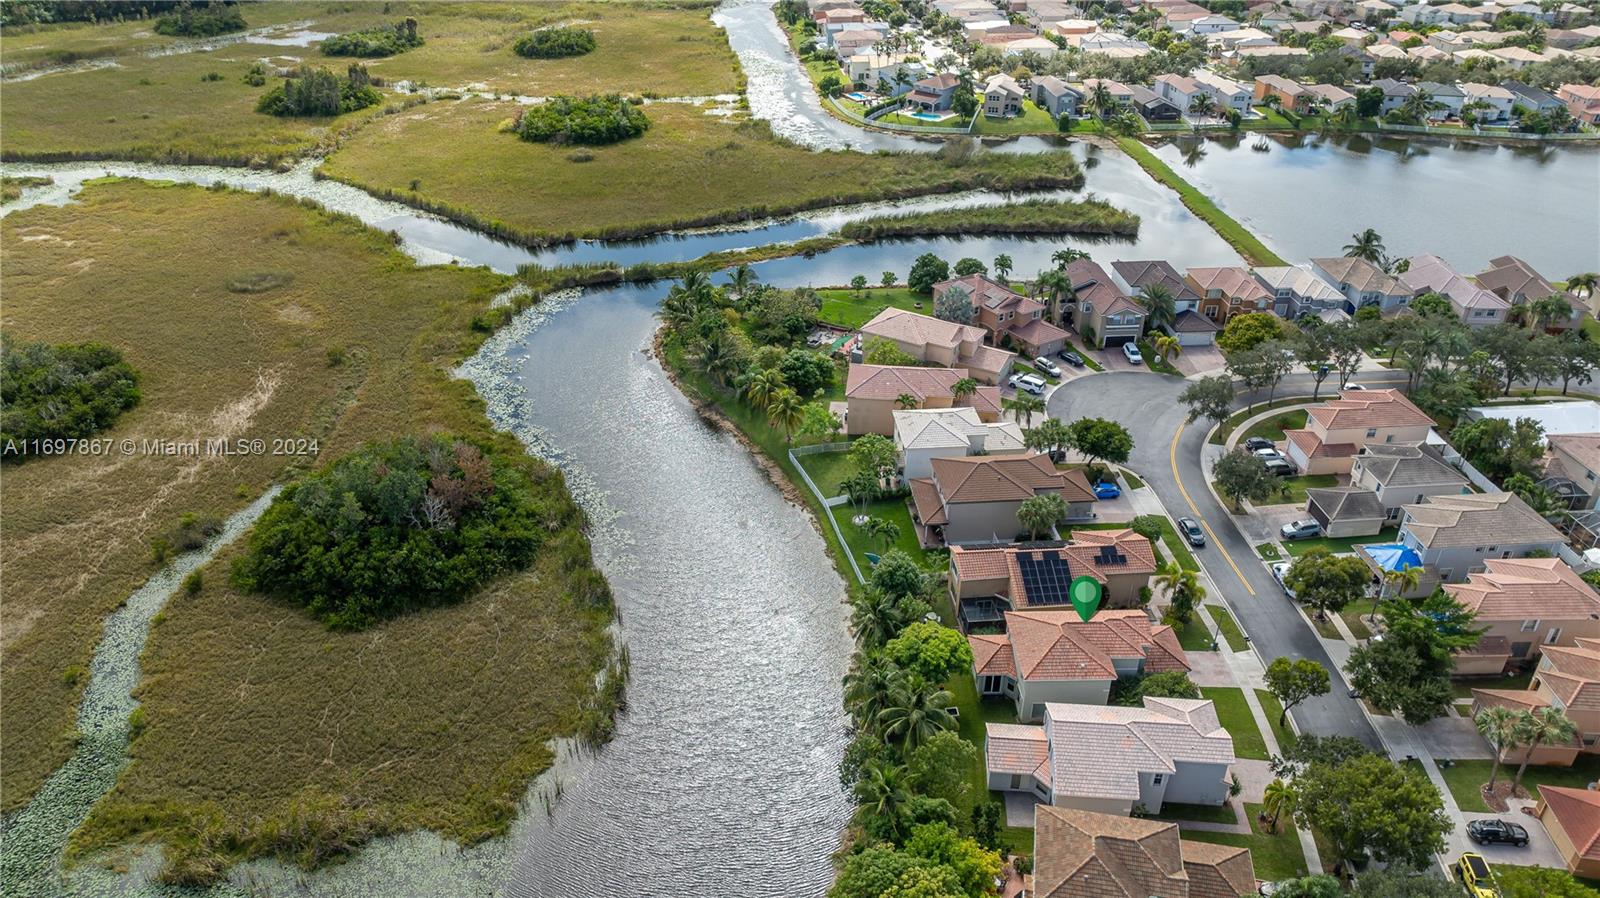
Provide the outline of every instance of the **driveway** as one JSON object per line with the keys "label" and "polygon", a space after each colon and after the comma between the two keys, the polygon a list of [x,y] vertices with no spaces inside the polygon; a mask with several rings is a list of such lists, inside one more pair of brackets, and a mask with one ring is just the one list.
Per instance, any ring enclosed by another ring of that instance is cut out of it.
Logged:
{"label": "driveway", "polygon": [[1225,368],[1225,359],[1221,351],[1213,345],[1184,347],[1177,357],[1171,361],[1187,377],[1201,376],[1222,373]]}

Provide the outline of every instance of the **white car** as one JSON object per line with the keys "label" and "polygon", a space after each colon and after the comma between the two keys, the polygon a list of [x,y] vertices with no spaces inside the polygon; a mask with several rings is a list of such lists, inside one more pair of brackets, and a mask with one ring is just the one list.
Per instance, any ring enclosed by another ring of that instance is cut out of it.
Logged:
{"label": "white car", "polygon": [[1292,566],[1292,562],[1278,562],[1271,565],[1271,569],[1273,577],[1280,585],[1287,596],[1291,599],[1295,597],[1295,593],[1285,583],[1285,578],[1289,570]]}
{"label": "white car", "polygon": [[1341,391],[1366,391],[1368,388],[1361,384],[1353,382],[1342,384]]}
{"label": "white car", "polygon": [[1253,455],[1265,462],[1278,461],[1287,461],[1278,449],[1274,448],[1262,448],[1253,450]]}
{"label": "white car", "polygon": [[1046,357],[1040,356],[1032,360],[1033,365],[1051,376],[1059,378],[1061,374],[1061,369],[1053,361]]}
{"label": "white car", "polygon": [[1015,374],[1009,380],[1010,385],[1015,389],[1038,395],[1042,395],[1046,386],[1046,382],[1035,374]]}
{"label": "white car", "polygon": [[1143,360],[1142,355],[1136,343],[1132,342],[1122,343],[1122,351],[1126,359],[1131,363],[1137,365],[1143,365]]}

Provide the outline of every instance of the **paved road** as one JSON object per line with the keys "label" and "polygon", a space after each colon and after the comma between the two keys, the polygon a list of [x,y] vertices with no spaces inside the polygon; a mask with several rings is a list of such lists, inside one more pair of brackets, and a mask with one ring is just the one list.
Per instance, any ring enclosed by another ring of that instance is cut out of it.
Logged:
{"label": "paved road", "polygon": [[[1292,712],[1301,730],[1322,735],[1350,735],[1381,751],[1383,746],[1355,699],[1350,698],[1319,638],[1290,603],[1252,547],[1208,489],[1200,465],[1208,423],[1185,426],[1186,410],[1177,400],[1187,382],[1148,372],[1116,371],[1066,382],[1049,397],[1049,415],[1068,421],[1089,416],[1118,420],[1132,432],[1136,446],[1129,463],[1148,483],[1172,515],[1196,517],[1208,533],[1208,548],[1195,552],[1266,662],[1280,656],[1309,658],[1329,668],[1336,686],[1329,695],[1305,702]],[[1313,383],[1309,375],[1291,375],[1276,389],[1277,396],[1311,395]],[[1403,385],[1404,374],[1362,373],[1358,380],[1372,387]]]}

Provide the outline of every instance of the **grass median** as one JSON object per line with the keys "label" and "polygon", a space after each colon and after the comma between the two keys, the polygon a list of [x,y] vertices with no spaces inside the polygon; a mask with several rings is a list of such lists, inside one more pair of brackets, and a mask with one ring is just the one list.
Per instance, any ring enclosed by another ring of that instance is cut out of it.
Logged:
{"label": "grass median", "polygon": [[1272,251],[1241,224],[1227,214],[1213,201],[1180,176],[1148,147],[1136,138],[1120,137],[1116,139],[1119,147],[1132,158],[1152,177],[1177,192],[1185,205],[1197,216],[1207,223],[1251,264],[1259,266],[1285,266],[1289,264]]}

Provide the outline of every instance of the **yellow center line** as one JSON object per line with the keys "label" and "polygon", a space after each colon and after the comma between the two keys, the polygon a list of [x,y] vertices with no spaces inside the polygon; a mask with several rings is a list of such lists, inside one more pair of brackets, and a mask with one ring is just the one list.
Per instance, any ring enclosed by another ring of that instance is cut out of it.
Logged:
{"label": "yellow center line", "polygon": [[1211,526],[1204,518],[1183,484],[1177,463],[1176,455],[1179,440],[1186,426],[1186,422],[1180,422],[1169,447],[1169,461],[1177,487],[1193,513],[1210,536],[1213,544],[1222,554],[1225,560],[1233,570],[1241,583],[1250,595],[1257,595],[1237,564],[1218,538]]}

